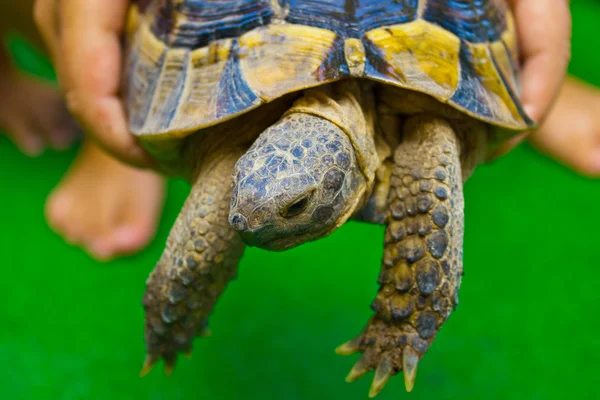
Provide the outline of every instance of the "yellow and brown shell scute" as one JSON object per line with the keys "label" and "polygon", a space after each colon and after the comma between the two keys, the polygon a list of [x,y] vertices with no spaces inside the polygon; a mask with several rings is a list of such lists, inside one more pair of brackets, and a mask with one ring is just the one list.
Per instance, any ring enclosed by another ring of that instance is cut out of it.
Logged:
{"label": "yellow and brown shell scute", "polygon": [[513,130],[523,130],[535,126],[524,111],[519,98],[516,32],[510,9],[503,0],[271,0],[161,0],[133,8],[128,26],[124,90],[132,133],[145,137],[183,137],[199,129],[225,121],[290,93],[347,78],[362,78],[424,93],[473,117],[493,125]]}

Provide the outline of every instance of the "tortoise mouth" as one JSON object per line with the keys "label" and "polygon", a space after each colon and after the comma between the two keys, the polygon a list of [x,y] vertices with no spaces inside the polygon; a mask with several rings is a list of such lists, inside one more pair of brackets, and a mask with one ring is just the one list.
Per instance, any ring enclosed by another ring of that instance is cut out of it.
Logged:
{"label": "tortoise mouth", "polygon": [[295,235],[290,237],[285,237],[263,238],[255,232],[247,232],[238,232],[242,240],[247,246],[259,248],[261,249],[275,252],[284,251],[300,245],[304,242],[300,237]]}
{"label": "tortoise mouth", "polygon": [[284,233],[284,232],[265,234],[266,232],[262,229],[255,231],[238,232],[242,240],[247,246],[254,247],[273,252],[282,252],[297,247],[306,243],[320,239],[327,236],[337,229],[342,224],[333,224],[318,231],[308,230]]}

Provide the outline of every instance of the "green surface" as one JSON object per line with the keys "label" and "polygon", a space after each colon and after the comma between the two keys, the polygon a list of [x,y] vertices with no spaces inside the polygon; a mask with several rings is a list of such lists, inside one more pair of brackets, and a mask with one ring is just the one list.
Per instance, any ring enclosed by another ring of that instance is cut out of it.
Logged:
{"label": "green surface", "polygon": [[[137,377],[144,356],[142,296],[146,278],[160,254],[169,229],[186,195],[187,186],[179,181],[170,183],[166,212],[156,241],[140,255],[108,264],[95,263],[80,250],[68,246],[47,228],[43,214],[44,199],[71,162],[76,151],[49,153],[33,161],[20,154],[6,139],[0,136],[0,244],[3,276],[0,280],[0,399],[206,399],[366,399],[371,377],[349,385],[343,380],[357,357],[339,357],[332,350],[361,330],[370,314],[369,305],[376,292],[384,229],[352,222],[328,238],[282,254],[250,249],[243,259],[238,280],[231,285],[219,303],[211,322],[213,337],[196,341],[193,360],[181,359],[173,376],[166,378],[159,367],[143,380]],[[596,380],[600,356],[598,333],[598,242],[600,182],[582,178],[523,145],[495,164],[481,167],[466,186],[465,275],[460,295],[461,303],[421,363],[414,392],[406,395],[401,376],[392,379],[379,399],[598,399]],[[574,30],[572,73],[600,85],[600,58],[598,33],[599,3],[581,0],[573,2]],[[20,60],[41,74],[50,74],[48,66],[16,45]]]}

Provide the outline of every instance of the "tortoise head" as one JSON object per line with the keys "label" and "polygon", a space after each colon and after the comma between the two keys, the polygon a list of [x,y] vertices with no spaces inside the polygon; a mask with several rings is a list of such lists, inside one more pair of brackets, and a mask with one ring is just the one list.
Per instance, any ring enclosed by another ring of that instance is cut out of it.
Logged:
{"label": "tortoise head", "polygon": [[353,213],[362,199],[366,184],[366,180],[358,164],[351,141],[341,128],[323,118],[303,113],[291,113],[262,133],[245,155],[241,157],[234,168],[233,179],[234,185],[229,220],[232,227],[238,231],[246,244],[275,251],[288,249],[309,241],[318,239],[330,233],[345,222]]}

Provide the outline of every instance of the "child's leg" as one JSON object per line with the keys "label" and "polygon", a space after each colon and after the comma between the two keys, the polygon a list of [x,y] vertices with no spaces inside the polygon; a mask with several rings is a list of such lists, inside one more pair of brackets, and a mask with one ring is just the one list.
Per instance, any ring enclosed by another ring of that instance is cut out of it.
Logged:
{"label": "child's leg", "polygon": [[550,114],[540,129],[531,135],[530,140],[534,147],[581,173],[588,176],[595,177],[600,177],[600,89],[570,77],[568,77]]}
{"label": "child's leg", "polygon": [[[164,196],[164,179],[153,172],[137,170],[110,157],[90,142],[85,141],[76,159],[63,179],[50,195],[46,204],[46,213],[49,224],[61,235],[71,242],[80,245],[96,257],[104,259],[141,250],[152,238],[159,220]],[[72,125],[64,121],[63,116],[67,115],[65,106],[57,91],[48,85],[20,74],[14,69],[7,54],[0,52],[0,103],[0,124],[24,151],[31,154],[39,153],[48,144],[60,147],[68,144],[72,133]],[[38,46],[43,46],[33,21],[33,0],[0,0],[0,26],[16,31]]]}

